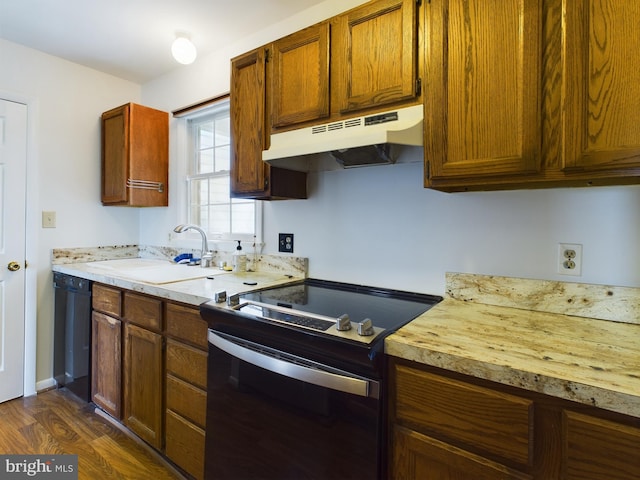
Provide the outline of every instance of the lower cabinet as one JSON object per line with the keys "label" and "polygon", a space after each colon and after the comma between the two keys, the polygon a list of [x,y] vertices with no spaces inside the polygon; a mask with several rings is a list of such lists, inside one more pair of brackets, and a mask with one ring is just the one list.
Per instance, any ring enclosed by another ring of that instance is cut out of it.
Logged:
{"label": "lower cabinet", "polygon": [[114,418],[121,419],[121,404],[122,390],[121,386],[122,364],[121,346],[122,330],[122,321],[94,310],[92,314],[92,379],[91,394],[93,402]]}
{"label": "lower cabinet", "polygon": [[166,438],[165,453],[171,460],[198,480],[204,477],[204,459],[207,391],[207,323],[201,318],[197,309],[171,303],[166,303],[166,331],[167,335],[166,356]]}
{"label": "lower cabinet", "polygon": [[162,428],[163,420],[163,379],[162,375],[163,357],[163,339],[162,335],[126,322],[124,330],[124,361],[123,365],[124,379],[124,408],[123,417],[125,425],[132,431],[156,449],[161,449],[163,444]]}
{"label": "lower cabinet", "polygon": [[640,478],[640,418],[634,418],[535,393],[393,358],[389,361],[389,479],[489,480],[627,480]]}
{"label": "lower cabinet", "polygon": [[157,450],[190,476],[197,479],[204,478],[204,446],[206,414],[207,348],[207,323],[199,317],[199,308],[165,301],[155,297],[94,283],[93,291],[92,376],[92,398],[95,404],[116,419],[121,421],[135,434]]}

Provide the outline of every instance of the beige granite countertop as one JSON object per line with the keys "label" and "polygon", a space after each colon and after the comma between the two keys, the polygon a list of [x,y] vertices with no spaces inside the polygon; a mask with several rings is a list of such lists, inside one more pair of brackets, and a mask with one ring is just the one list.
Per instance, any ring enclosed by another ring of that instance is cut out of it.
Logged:
{"label": "beige granite countertop", "polygon": [[[457,274],[447,274],[447,298],[385,340],[385,350],[387,354],[429,365],[634,416],[640,416],[640,289],[620,287],[586,285]],[[598,302],[592,301],[594,297],[601,298]]]}
{"label": "beige granite countertop", "polygon": [[[100,249],[57,250],[53,252],[53,271],[88,279],[89,280],[196,306],[214,299],[216,292],[225,291],[228,296],[272,287],[305,279],[307,260],[295,257],[273,257],[261,256],[257,270],[238,273],[221,271],[217,268],[202,268],[198,266],[175,265],[167,259],[153,256],[142,258],[135,256],[140,253],[137,248],[116,249],[100,247]],[[163,280],[146,281],[137,269],[141,270],[157,268],[164,274],[168,268],[180,272],[175,278],[185,277],[187,279],[170,282],[170,275]],[[190,275],[202,275],[204,277],[189,279],[189,272],[195,272]],[[225,304],[220,304],[220,308],[226,308]],[[214,277],[209,280],[204,275]]]}

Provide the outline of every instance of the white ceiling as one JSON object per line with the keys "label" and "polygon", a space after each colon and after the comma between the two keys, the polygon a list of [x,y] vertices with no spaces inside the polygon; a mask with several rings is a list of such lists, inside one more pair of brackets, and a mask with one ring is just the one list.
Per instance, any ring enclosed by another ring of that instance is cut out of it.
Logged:
{"label": "white ceiling", "polygon": [[319,3],[324,0],[0,0],[0,38],[48,53],[141,84],[179,67],[171,56],[170,47],[177,32],[187,33],[197,48],[199,56],[203,56],[225,44],[229,44]]}

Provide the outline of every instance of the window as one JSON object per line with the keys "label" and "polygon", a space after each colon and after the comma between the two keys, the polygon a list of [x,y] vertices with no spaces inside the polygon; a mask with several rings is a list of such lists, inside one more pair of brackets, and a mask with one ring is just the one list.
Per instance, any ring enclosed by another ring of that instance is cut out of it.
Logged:
{"label": "window", "polygon": [[187,179],[188,222],[199,226],[205,230],[210,238],[238,240],[253,240],[256,233],[257,207],[255,200],[230,198],[230,173],[231,151],[229,99],[227,98],[187,117],[187,137],[189,145]]}

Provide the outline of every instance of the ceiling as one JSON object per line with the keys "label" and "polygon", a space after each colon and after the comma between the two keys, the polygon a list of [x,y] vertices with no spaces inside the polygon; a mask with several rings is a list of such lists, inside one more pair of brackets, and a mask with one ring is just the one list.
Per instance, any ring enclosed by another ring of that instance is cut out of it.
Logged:
{"label": "ceiling", "polygon": [[324,1],[319,0],[20,0],[0,0],[0,38],[16,43],[141,84],[180,67],[173,59],[169,50],[178,32],[187,33],[196,46],[201,57],[225,44],[229,44]]}

